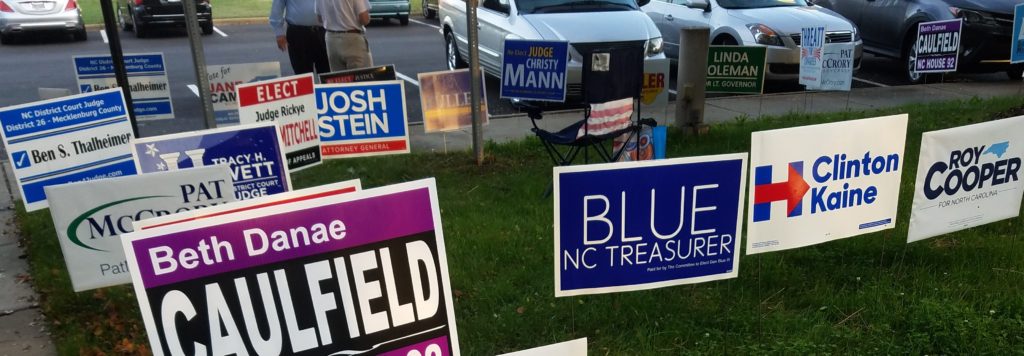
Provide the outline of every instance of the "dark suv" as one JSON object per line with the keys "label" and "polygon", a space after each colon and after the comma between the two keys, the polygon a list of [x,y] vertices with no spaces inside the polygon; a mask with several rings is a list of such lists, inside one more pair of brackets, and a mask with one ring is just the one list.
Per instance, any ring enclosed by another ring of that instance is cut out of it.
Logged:
{"label": "dark suv", "polygon": [[[184,27],[185,21],[182,0],[118,0],[117,13],[119,22],[125,31],[134,31],[138,38],[147,37],[157,26],[170,27]],[[197,13],[200,26],[204,35],[211,35],[214,31],[212,16],[212,7],[208,0],[197,0]]]}
{"label": "dark suv", "polygon": [[864,41],[864,50],[878,55],[901,59],[905,69],[907,80],[914,84],[924,82],[928,79],[925,75],[914,72],[915,44],[918,24],[922,22],[962,18],[964,22],[962,33],[958,72],[990,72],[1005,71],[1012,79],[1020,79],[1024,65],[1009,65],[1010,46],[1012,35],[1014,6],[1022,0],[815,0],[816,4],[833,10],[856,24]]}

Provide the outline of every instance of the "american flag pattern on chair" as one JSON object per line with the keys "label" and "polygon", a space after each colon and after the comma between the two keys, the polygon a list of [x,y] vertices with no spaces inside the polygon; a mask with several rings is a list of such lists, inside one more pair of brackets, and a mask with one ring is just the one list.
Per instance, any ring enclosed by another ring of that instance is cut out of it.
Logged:
{"label": "american flag pattern on chair", "polygon": [[631,97],[618,100],[596,104],[591,104],[590,115],[585,124],[581,126],[577,135],[577,139],[587,135],[594,136],[599,136],[615,132],[630,127],[634,101]]}

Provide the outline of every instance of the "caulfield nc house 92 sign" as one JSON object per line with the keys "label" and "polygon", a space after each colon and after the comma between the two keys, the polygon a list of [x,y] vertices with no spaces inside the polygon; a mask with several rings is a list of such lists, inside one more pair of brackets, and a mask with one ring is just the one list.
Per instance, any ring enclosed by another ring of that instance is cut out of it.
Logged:
{"label": "caulfield nc house 92 sign", "polygon": [[555,293],[556,297],[638,290],[732,278],[738,275],[746,165],[746,153],[629,163],[560,167],[554,169],[555,223]]}
{"label": "caulfield nc house 92 sign", "polygon": [[747,254],[751,254],[796,248],[892,228],[895,224],[908,118],[906,114],[752,133],[750,186]]}

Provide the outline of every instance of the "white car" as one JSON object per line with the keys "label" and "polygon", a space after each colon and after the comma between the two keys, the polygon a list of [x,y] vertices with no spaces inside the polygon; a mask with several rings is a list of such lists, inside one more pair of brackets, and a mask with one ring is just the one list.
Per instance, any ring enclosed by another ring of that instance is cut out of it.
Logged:
{"label": "white car", "polygon": [[[646,49],[647,60],[663,59],[661,34],[649,17],[644,14],[635,0],[481,0],[478,10],[480,65],[486,73],[496,77],[500,77],[504,39],[520,39],[566,41],[570,43],[570,59],[567,76],[567,96],[578,97],[582,94],[581,78],[582,54],[595,47],[642,47]],[[439,13],[446,47],[448,69],[465,68],[468,49],[466,2],[462,0],[440,0]],[[639,0],[642,4],[649,0]]]}
{"label": "white car", "polygon": [[678,59],[680,28],[687,25],[704,24],[711,28],[710,40],[713,45],[767,46],[767,61],[766,78],[773,80],[797,80],[799,72],[800,36],[801,28],[823,26],[826,30],[826,43],[855,43],[854,70],[860,69],[863,43],[856,27],[853,23],[832,11],[809,3],[804,0],[654,0],[642,7],[663,34],[666,54],[669,58]]}
{"label": "white car", "polygon": [[0,0],[0,43],[8,44],[12,36],[25,33],[38,31],[63,32],[71,33],[77,41],[83,41],[87,39],[87,34],[78,4],[76,0]]}

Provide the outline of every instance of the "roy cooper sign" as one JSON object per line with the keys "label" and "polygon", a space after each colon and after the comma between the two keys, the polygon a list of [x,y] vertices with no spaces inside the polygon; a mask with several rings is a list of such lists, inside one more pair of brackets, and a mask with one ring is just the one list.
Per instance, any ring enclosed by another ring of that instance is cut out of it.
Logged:
{"label": "roy cooper sign", "polygon": [[641,162],[583,166],[559,167],[554,169],[555,221],[555,293],[557,297],[649,289],[737,277],[741,242],[742,214],[745,184],[746,154],[722,155]]}

